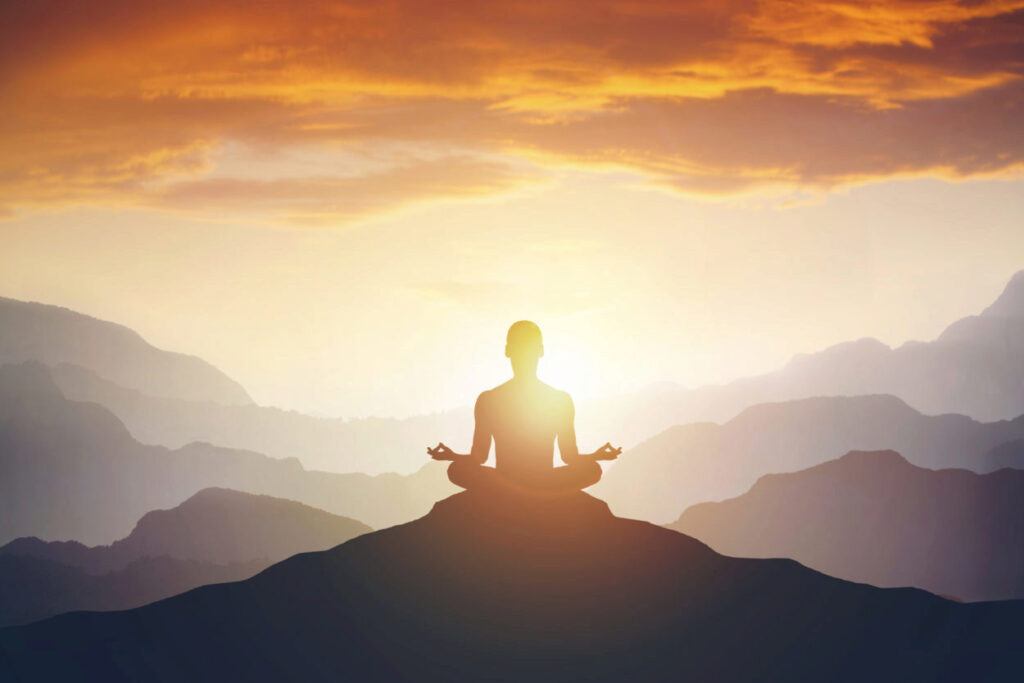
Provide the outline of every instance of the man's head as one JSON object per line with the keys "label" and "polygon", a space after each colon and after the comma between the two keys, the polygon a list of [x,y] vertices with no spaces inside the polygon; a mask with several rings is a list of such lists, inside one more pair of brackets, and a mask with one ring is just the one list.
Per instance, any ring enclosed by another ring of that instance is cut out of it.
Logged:
{"label": "man's head", "polygon": [[508,329],[505,354],[511,361],[514,372],[518,375],[523,371],[530,373],[535,373],[538,360],[544,353],[542,335],[539,327],[533,322],[524,320],[515,323]]}

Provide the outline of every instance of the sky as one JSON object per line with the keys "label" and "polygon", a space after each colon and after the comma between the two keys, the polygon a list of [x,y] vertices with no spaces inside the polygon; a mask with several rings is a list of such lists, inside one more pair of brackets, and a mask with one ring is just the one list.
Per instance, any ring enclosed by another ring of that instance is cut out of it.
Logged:
{"label": "sky", "polygon": [[516,319],[536,319],[547,336],[542,376],[579,397],[620,393],[665,380],[693,386],[775,369],[792,355],[870,335],[890,344],[934,337],[955,318],[979,312],[1024,263],[1024,1],[532,2],[293,2],[55,0],[0,4],[0,296],[53,303],[128,325],[160,347],[201,355],[243,383],[258,402],[328,415],[407,415],[461,406],[506,376],[503,332]]}

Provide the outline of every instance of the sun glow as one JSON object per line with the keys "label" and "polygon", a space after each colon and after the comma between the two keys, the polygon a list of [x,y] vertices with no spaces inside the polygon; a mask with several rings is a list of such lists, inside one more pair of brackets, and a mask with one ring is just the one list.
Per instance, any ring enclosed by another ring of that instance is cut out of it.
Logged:
{"label": "sun glow", "polygon": [[554,334],[545,339],[545,355],[540,361],[538,375],[542,380],[554,387],[567,392],[575,399],[589,398],[603,393],[599,373],[599,360],[587,343],[571,334]]}

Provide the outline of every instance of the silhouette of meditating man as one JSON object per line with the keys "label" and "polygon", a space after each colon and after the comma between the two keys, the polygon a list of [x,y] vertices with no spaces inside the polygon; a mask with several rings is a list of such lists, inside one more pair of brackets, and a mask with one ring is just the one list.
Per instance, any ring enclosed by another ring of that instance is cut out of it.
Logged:
{"label": "silhouette of meditating man", "polygon": [[[426,450],[435,460],[452,460],[447,473],[452,482],[465,489],[499,488],[530,492],[558,493],[579,490],[595,484],[603,474],[597,460],[614,460],[621,452],[621,448],[613,448],[609,442],[591,454],[579,454],[577,447],[574,425],[574,405],[568,393],[557,390],[537,378],[538,361],[543,355],[543,343],[540,328],[531,321],[518,321],[508,329],[505,355],[510,359],[514,377],[503,384],[480,394],[475,405],[475,427],[471,453],[459,455],[442,443]],[[553,467],[553,450],[556,437],[564,467]],[[496,467],[486,467],[492,437],[495,445]]]}

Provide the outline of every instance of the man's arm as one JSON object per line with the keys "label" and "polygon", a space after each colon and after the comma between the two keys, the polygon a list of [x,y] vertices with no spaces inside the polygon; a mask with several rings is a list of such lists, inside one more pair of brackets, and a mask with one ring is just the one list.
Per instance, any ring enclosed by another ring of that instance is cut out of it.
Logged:
{"label": "man's arm", "polygon": [[573,402],[570,395],[566,393],[559,420],[559,428],[557,434],[558,445],[560,456],[564,463],[568,465],[575,464],[580,458],[576,438],[574,424],[575,411]]}
{"label": "man's arm", "polygon": [[570,396],[566,394],[565,402],[558,432],[558,442],[560,455],[565,464],[570,465],[582,459],[589,460],[614,460],[621,453],[622,449],[614,447],[607,443],[592,453],[584,454],[579,453],[575,434],[574,423],[575,412],[574,405]]}
{"label": "man's arm", "polygon": [[473,441],[469,457],[482,466],[488,459],[493,434],[490,419],[490,411],[487,405],[487,391],[479,395],[474,408],[474,417],[475,421]]}
{"label": "man's arm", "polygon": [[489,412],[485,404],[485,391],[477,399],[474,411],[475,422],[473,442],[470,454],[463,454],[457,453],[441,442],[434,448],[427,447],[427,452],[434,460],[449,461],[465,458],[471,458],[479,464],[484,464],[488,458],[492,434],[490,425]]}

